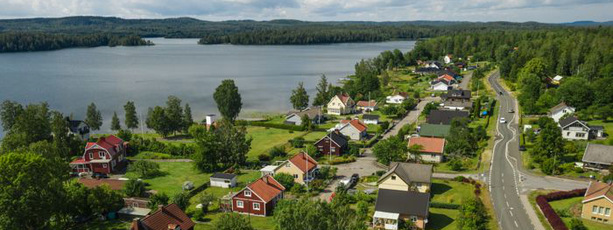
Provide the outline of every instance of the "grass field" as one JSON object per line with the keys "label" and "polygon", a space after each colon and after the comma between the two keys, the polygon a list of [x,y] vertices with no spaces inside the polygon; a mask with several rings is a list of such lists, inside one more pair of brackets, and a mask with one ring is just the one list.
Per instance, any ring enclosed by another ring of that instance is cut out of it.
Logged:
{"label": "grass field", "polygon": [[[196,187],[208,182],[211,174],[207,173],[202,173],[195,169],[191,162],[158,162],[163,175],[153,178],[143,180],[149,184],[148,189],[150,189],[165,193],[171,197],[175,194],[182,192],[182,186],[185,181],[192,181]],[[129,172],[125,175],[130,178],[134,178],[136,177],[133,173]]]}
{"label": "grass field", "polygon": [[456,220],[460,210],[449,209],[433,208],[428,209],[430,212],[428,220],[429,220],[428,224],[426,225],[426,229],[439,230],[455,230],[457,225],[455,221]]}
{"label": "grass field", "polygon": [[95,220],[93,221],[88,222],[85,224],[77,227],[81,228],[79,229],[98,230],[125,230],[130,228],[131,224],[131,222],[127,221],[116,220],[104,221]]}
{"label": "grass field", "polygon": [[592,221],[583,219],[582,220],[580,216],[582,206],[581,203],[584,197],[575,197],[573,198],[555,201],[550,202],[550,204],[555,211],[560,215],[560,210],[566,210],[563,212],[568,212],[569,216],[567,217],[561,216],[562,219],[569,228],[570,226],[570,222],[573,217],[581,219],[587,228],[591,230],[606,230],[604,229],[612,230],[613,226]]}
{"label": "grass field", "polygon": [[248,160],[256,160],[258,155],[269,152],[267,151],[275,146],[285,144],[290,140],[296,137],[300,136],[304,134],[304,132],[299,132],[295,131],[291,134],[288,130],[269,128],[249,126],[247,129],[248,135],[253,139],[251,143],[251,150],[247,153]]}
{"label": "grass field", "polygon": [[314,131],[309,133],[302,137],[304,138],[306,142],[315,142],[319,140],[326,135],[327,135],[327,132],[319,131]]}
{"label": "grass field", "polygon": [[450,203],[457,204],[461,204],[462,200],[467,199],[474,197],[473,192],[474,188],[472,184],[465,183],[454,181],[437,179],[433,179],[432,182],[431,193],[433,197],[432,202]]}
{"label": "grass field", "polygon": [[[274,225],[273,218],[272,216],[265,217],[253,216],[244,215],[249,221],[254,228],[254,229],[261,230],[270,230],[274,229]],[[212,230],[216,229],[214,226],[215,221],[223,214],[219,212],[217,212],[212,214],[205,217],[210,218],[210,222],[203,223],[195,225],[195,230]]]}

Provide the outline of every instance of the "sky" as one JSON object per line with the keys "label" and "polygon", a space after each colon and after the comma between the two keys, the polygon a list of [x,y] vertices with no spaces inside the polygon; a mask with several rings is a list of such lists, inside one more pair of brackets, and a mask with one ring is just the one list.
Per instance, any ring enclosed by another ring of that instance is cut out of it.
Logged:
{"label": "sky", "polygon": [[585,20],[600,21],[612,21],[613,0],[428,0],[424,1],[408,0],[0,0],[0,18],[62,17],[67,16],[113,16],[125,18],[153,18],[190,17],[213,21],[250,19],[254,20],[293,19],[312,21],[401,21],[424,20],[462,21],[510,21],[517,22],[534,21],[550,23],[568,22]]}

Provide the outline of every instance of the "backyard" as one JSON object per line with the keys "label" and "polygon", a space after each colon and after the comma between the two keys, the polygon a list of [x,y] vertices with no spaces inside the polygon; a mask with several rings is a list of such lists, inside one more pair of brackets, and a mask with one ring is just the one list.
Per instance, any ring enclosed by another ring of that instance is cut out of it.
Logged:
{"label": "backyard", "polygon": [[589,220],[581,219],[581,212],[582,208],[581,202],[583,199],[583,197],[576,197],[572,198],[560,200],[549,202],[549,203],[556,212],[563,220],[567,227],[570,227],[570,222],[572,218],[580,218],[586,227],[591,230],[591,229],[596,230],[613,229],[613,226],[606,224],[599,223]]}
{"label": "backyard", "polygon": [[275,146],[276,146],[288,143],[288,141],[294,138],[305,134],[305,132],[291,131],[280,129],[269,128],[252,126],[247,127],[248,136],[252,138],[251,148],[247,155],[248,160],[256,160],[259,154],[268,153],[268,150]]}
{"label": "backyard", "polygon": [[[162,175],[149,179],[145,179],[144,181],[149,184],[147,188],[164,193],[171,197],[176,194],[182,192],[182,186],[185,181],[190,181],[194,183],[194,186],[199,186],[209,181],[210,173],[202,173],[195,169],[192,163],[188,162],[158,162]],[[125,177],[132,178],[137,178],[132,172],[128,172]]]}

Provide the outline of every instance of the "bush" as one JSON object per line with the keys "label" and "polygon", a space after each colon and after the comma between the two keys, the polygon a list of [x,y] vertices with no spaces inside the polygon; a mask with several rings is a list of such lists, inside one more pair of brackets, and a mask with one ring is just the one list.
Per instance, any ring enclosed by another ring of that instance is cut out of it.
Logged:
{"label": "bush", "polygon": [[303,186],[299,184],[293,184],[293,185],[290,190],[291,193],[295,195],[297,195],[301,194],[305,192],[305,190]]}
{"label": "bush", "polygon": [[146,192],[146,190],[144,182],[140,180],[130,179],[125,184],[123,189],[126,196],[131,197],[144,197]]}
{"label": "bush", "polygon": [[283,157],[287,156],[287,154],[284,146],[275,146],[269,150],[269,153],[270,157],[274,158],[277,157]]}
{"label": "bush", "polygon": [[236,121],[236,125],[246,126],[247,125],[263,127],[269,128],[284,129],[294,131],[304,131],[304,129],[302,126],[298,126],[289,124],[284,124],[272,123],[257,121],[250,121],[238,120],[240,121]]}
{"label": "bush", "polygon": [[130,130],[126,130],[122,129],[117,132],[117,137],[127,142],[131,141],[132,137],[132,134]]}
{"label": "bush", "polygon": [[174,203],[178,205],[182,210],[185,210],[189,205],[189,201],[190,197],[189,197],[188,193],[182,192],[181,193],[177,193],[172,199],[172,203]]}
{"label": "bush", "polygon": [[548,202],[557,200],[566,199],[570,198],[575,197],[583,196],[587,189],[575,189],[577,190],[554,192],[545,195],[541,195],[537,196],[536,201],[537,204],[552,227],[554,229],[559,230],[564,230],[568,229],[558,214],[553,209]]}
{"label": "bush", "polygon": [[286,188],[286,189],[291,188],[294,186],[294,178],[292,175],[285,173],[276,173],[278,174],[274,175],[274,179],[277,181]]}
{"label": "bush", "polygon": [[129,168],[128,168],[130,172],[133,172],[142,178],[151,178],[156,176],[160,174],[161,173],[159,164],[155,162],[143,160],[140,160],[130,164]]}
{"label": "bush", "polygon": [[291,140],[290,141],[290,142],[292,146],[292,147],[297,148],[302,148],[304,145],[305,141],[303,137],[297,137]]}
{"label": "bush", "polygon": [[572,218],[570,222],[570,229],[573,230],[588,230],[586,226],[583,224],[582,220],[581,220],[577,218]]}
{"label": "bush", "polygon": [[267,154],[262,154],[258,155],[258,157],[259,161],[263,162],[264,161],[270,161],[270,156]]}
{"label": "bush", "polygon": [[464,170],[463,164],[460,158],[455,157],[457,158],[452,158],[448,163],[449,167],[454,171],[460,171]]}
{"label": "bush", "polygon": [[379,123],[380,126],[382,131],[384,131],[388,129],[389,127],[389,122],[387,121],[383,121]]}
{"label": "bush", "polygon": [[212,229],[223,230],[252,230],[254,229],[248,219],[239,214],[235,213],[223,213],[214,223],[214,228]]}
{"label": "bush", "polygon": [[375,172],[375,176],[376,174],[379,178],[380,177],[386,173],[386,171],[384,170],[379,170]]}
{"label": "bush", "polygon": [[430,205],[431,208],[435,208],[450,209],[459,209],[461,205],[449,203],[431,202]]}
{"label": "bush", "polygon": [[334,165],[348,163],[355,162],[356,160],[357,159],[353,156],[346,157],[348,156],[345,156],[341,157],[333,158],[331,162],[329,162],[330,165]]}
{"label": "bush", "polygon": [[463,182],[465,179],[465,177],[463,176],[457,176],[453,178],[454,181]]}
{"label": "bush", "polygon": [[155,193],[157,194],[153,194],[149,199],[149,203],[148,201],[147,207],[153,211],[157,210],[158,206],[161,205],[167,205],[169,201],[169,197],[164,193]]}

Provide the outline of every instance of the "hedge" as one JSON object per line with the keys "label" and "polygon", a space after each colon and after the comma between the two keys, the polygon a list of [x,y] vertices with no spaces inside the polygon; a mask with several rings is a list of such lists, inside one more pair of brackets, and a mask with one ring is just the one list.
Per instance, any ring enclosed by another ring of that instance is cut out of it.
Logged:
{"label": "hedge", "polygon": [[586,193],[586,189],[575,189],[577,190],[566,191],[554,192],[544,195],[540,195],[536,197],[536,202],[539,207],[546,218],[554,230],[569,230],[566,226],[563,221],[551,206],[548,202],[582,196]]}
{"label": "hedge", "polygon": [[460,205],[459,204],[445,203],[435,202],[431,202],[430,205],[431,208],[435,208],[450,209],[460,209]]}

